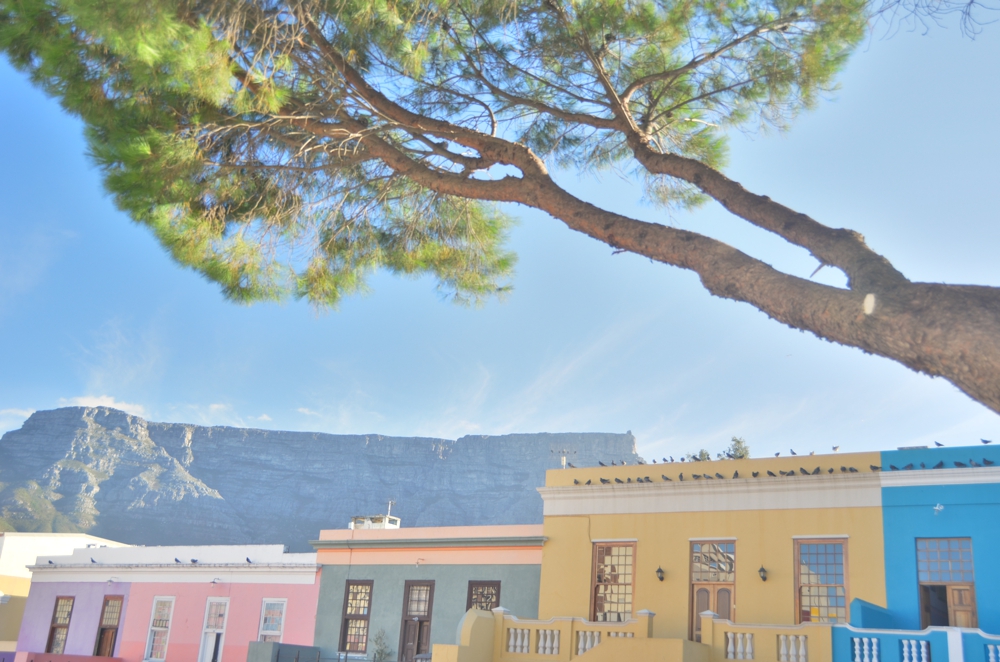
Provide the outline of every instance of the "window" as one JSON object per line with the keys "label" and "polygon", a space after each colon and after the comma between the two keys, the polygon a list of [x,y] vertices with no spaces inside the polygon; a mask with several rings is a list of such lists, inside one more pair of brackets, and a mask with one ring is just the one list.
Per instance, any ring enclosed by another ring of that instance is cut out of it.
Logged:
{"label": "window", "polygon": [[491,610],[500,606],[500,581],[470,581],[468,590],[467,609]]}
{"label": "window", "polygon": [[167,645],[174,601],[174,597],[156,597],[154,601],[147,647],[146,659],[153,660],[164,660],[166,656]]}
{"label": "window", "polygon": [[691,582],[725,582],[730,583],[735,581],[735,542],[727,542],[711,543],[692,543]]}
{"label": "window", "polygon": [[918,580],[922,583],[970,583],[974,581],[973,574],[972,547],[971,539],[962,538],[960,539],[917,539]]}
{"label": "window", "polygon": [[372,579],[363,581],[347,581],[345,589],[345,596],[340,651],[366,653],[373,583]]}
{"label": "window", "polygon": [[68,630],[74,602],[74,597],[57,597],[54,608],[46,650],[46,652],[59,655],[64,653]]}
{"label": "window", "polygon": [[843,623],[847,621],[847,594],[845,582],[846,552],[846,544],[842,541],[796,541],[797,576],[797,602],[798,622]]}
{"label": "window", "polygon": [[98,657],[113,657],[121,614],[123,601],[123,596],[105,596],[98,631],[94,655]]}
{"label": "window", "polygon": [[630,619],[632,614],[633,594],[633,575],[635,543],[594,543],[592,620],[604,622],[622,622]]}
{"label": "window", "polygon": [[209,598],[207,603],[200,658],[200,662],[220,662],[223,650],[223,642],[228,610],[228,599],[217,599]]}
{"label": "window", "polygon": [[284,615],[287,601],[283,599],[267,599],[265,598],[263,602],[258,641],[263,642],[280,642],[283,629]]}
{"label": "window", "polygon": [[972,545],[972,540],[968,538],[945,538],[941,539],[917,539],[916,543],[918,579],[920,598],[922,627],[937,626],[976,627],[977,623]]}

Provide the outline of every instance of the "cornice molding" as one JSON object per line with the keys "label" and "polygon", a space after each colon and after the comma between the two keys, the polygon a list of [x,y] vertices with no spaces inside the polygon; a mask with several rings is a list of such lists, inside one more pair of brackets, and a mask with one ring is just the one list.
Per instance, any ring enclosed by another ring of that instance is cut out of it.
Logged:
{"label": "cornice molding", "polygon": [[953,485],[995,484],[1000,483],[1000,467],[978,467],[939,469],[924,469],[889,471],[879,472],[882,487],[888,488],[899,487]]}
{"label": "cornice molding", "polygon": [[390,550],[394,549],[461,548],[509,548],[542,547],[547,538],[543,536],[501,536],[499,537],[470,537],[411,539],[358,539],[336,540],[315,540],[309,542],[316,550],[335,549],[381,549]]}

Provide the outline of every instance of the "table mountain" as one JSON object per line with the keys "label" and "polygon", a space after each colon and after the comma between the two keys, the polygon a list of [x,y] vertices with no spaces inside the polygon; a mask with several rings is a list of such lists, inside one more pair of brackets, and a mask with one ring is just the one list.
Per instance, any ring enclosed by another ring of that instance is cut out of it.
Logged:
{"label": "table mountain", "polygon": [[152,422],[107,407],[70,407],[34,413],[21,427],[0,437],[0,530],[39,531],[80,531],[137,545],[189,544],[284,543],[293,551],[311,551],[309,544],[322,528],[343,528],[353,515],[382,513],[390,497],[397,502],[392,513],[401,517],[403,526],[430,526],[535,523],[542,520],[542,502],[535,489],[544,483],[544,470],[559,467],[562,454],[578,466],[595,465],[598,460],[637,461],[632,433],[551,433],[467,436],[455,440],[377,435],[339,435]]}

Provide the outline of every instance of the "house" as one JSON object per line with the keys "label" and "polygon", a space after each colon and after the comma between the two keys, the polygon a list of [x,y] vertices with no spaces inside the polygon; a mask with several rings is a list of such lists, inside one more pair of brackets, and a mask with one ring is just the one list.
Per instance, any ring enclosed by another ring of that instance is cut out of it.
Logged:
{"label": "house", "polygon": [[550,470],[540,491],[544,502],[544,539],[537,620],[507,609],[469,612],[460,624],[457,643],[433,647],[434,662],[562,662],[586,654],[587,661],[663,659],[681,662],[745,659],[772,662],[996,662],[1000,661],[999,573],[992,557],[1000,531],[1000,448],[974,447],[676,463]]}
{"label": "house", "polygon": [[109,546],[116,547],[124,544],[84,534],[72,533],[42,533],[0,532],[0,662],[12,662],[30,586],[32,573],[28,568],[39,555],[50,554],[55,555],[68,554],[78,548]]}
{"label": "house", "polygon": [[127,661],[213,662],[246,660],[251,641],[312,645],[319,582],[315,553],[288,554],[281,545],[237,545],[233,546],[207,546],[84,548],[65,556],[40,556],[31,568],[33,576],[17,644],[16,662],[43,661],[42,653],[71,656],[75,662],[109,657]]}
{"label": "house", "polygon": [[532,618],[537,616],[543,538],[541,525],[399,528],[398,518],[378,516],[354,519],[348,529],[322,531],[318,540],[312,542],[322,569],[316,622],[315,643],[322,658],[394,659],[406,662],[429,657],[432,644],[454,642],[456,628],[469,608],[490,609],[503,606]]}

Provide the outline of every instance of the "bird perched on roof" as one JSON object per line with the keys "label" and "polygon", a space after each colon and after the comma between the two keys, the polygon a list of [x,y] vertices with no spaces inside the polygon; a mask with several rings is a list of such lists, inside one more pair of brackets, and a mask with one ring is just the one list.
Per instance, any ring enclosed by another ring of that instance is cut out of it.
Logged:
{"label": "bird perched on roof", "polygon": [[192,558],[191,561],[192,564],[197,564],[199,560]]}
{"label": "bird perched on roof", "polygon": [[896,471],[897,471],[900,469],[894,465],[890,464],[889,466],[891,470]]}
{"label": "bird perched on roof", "polygon": [[574,485],[579,485],[580,483],[581,482],[577,479],[574,479],[573,482]]}
{"label": "bird perched on roof", "polygon": [[838,452],[840,447],[839,445],[837,446],[833,446],[832,448],[833,452]]}
{"label": "bird perched on roof", "polygon": [[927,468],[924,462],[920,462],[920,467],[921,469],[925,469]]}
{"label": "bird perched on roof", "polygon": [[648,475],[643,478],[646,483],[651,483],[653,482]]}
{"label": "bird perched on roof", "polygon": [[986,466],[990,466],[995,464],[995,462],[987,458],[983,458],[983,464]]}
{"label": "bird perched on roof", "polygon": [[811,451],[809,454],[810,456],[814,456],[815,455],[815,451]]}
{"label": "bird perched on roof", "polygon": [[702,475],[700,474],[692,474],[692,477],[697,480],[702,478]]}
{"label": "bird perched on roof", "polygon": [[828,473],[832,474],[834,473],[834,469],[835,468],[831,467],[828,469]]}
{"label": "bird perched on roof", "polygon": [[981,443],[985,444],[989,444],[992,443],[992,440],[980,439]]}
{"label": "bird perched on roof", "polygon": [[734,479],[738,479],[739,477],[738,470],[736,471],[734,471],[733,478]]}
{"label": "bird perched on roof", "polygon": [[614,480],[615,482],[620,484],[624,484],[624,481],[623,481],[619,478],[616,477]]}
{"label": "bird perched on roof", "polygon": [[598,461],[598,464],[603,467],[604,467],[608,466],[602,462],[603,461]]}
{"label": "bird perched on roof", "polygon": [[685,462],[686,460],[686,458],[685,457],[681,457],[680,460],[680,462]]}
{"label": "bird perched on roof", "polygon": [[[642,459],[638,459],[640,460],[637,460],[637,464],[642,465],[646,464]],[[623,463],[624,464],[625,464],[624,460]]]}
{"label": "bird perched on roof", "polygon": [[668,477],[665,475],[661,475],[662,479],[667,482],[672,482],[672,480]]}
{"label": "bird perched on roof", "polygon": [[790,449],[790,454],[794,456],[798,454],[792,449]]}
{"label": "bird perched on roof", "polygon": [[821,470],[821,468],[819,467],[817,467],[813,470],[812,475],[816,475],[820,474]]}
{"label": "bird perched on roof", "polygon": [[179,564],[183,562],[179,559],[180,558],[175,557],[174,561]]}
{"label": "bird perched on roof", "polygon": [[931,468],[935,469],[940,469],[944,467],[944,461],[939,461],[939,462]]}
{"label": "bird perched on roof", "polygon": [[783,470],[779,470],[779,474],[782,476],[784,476],[788,474],[789,473]]}
{"label": "bird perched on roof", "polygon": [[611,461],[611,466],[616,466],[616,464],[614,460]]}
{"label": "bird perched on roof", "polygon": [[679,475],[679,481],[684,481],[684,475],[685,474],[681,473]]}
{"label": "bird perched on roof", "polygon": [[611,482],[610,480],[603,478],[599,478],[600,482],[603,484],[610,484]]}
{"label": "bird perched on roof", "polygon": [[857,469],[853,467],[849,467],[848,470],[851,473],[858,473],[858,471]]}
{"label": "bird perched on roof", "polygon": [[55,565],[54,561],[50,559],[48,560],[48,564],[50,564]]}
{"label": "bird perched on roof", "polygon": [[621,464],[623,466],[627,465],[627,463],[624,459],[623,461],[622,459]]}
{"label": "bird perched on roof", "polygon": [[656,464],[657,462],[655,458],[653,458],[652,461],[653,464]]}
{"label": "bird perched on roof", "polygon": [[774,455],[775,457],[779,457],[780,456],[780,452],[776,452]]}
{"label": "bird perched on roof", "polygon": [[[872,472],[876,472],[881,471],[882,467],[875,465],[870,465],[870,469]],[[846,468],[842,467],[841,470],[846,472]]]}
{"label": "bird perched on roof", "polygon": [[768,470],[767,472],[768,476],[773,477],[778,477],[772,471]]}
{"label": "bird perched on roof", "polygon": [[671,463],[675,461],[673,457],[671,456],[670,455],[669,460]]}
{"label": "bird perched on roof", "polygon": [[722,479],[724,479],[724,476],[720,473],[716,472],[715,474],[715,478]]}
{"label": "bird perched on roof", "polygon": [[567,467],[570,468],[577,468],[571,463],[567,463]]}
{"label": "bird perched on roof", "polygon": [[961,468],[965,468],[967,465],[961,462],[955,460],[954,465],[957,467]]}
{"label": "bird perched on roof", "polygon": [[980,465],[973,460],[971,458],[969,461],[970,466],[975,467],[979,467],[982,465]]}
{"label": "bird perched on roof", "polygon": [[246,561],[248,564],[252,564],[252,559],[251,561],[250,557],[246,557]]}
{"label": "bird perched on roof", "polygon": [[755,472],[757,471],[753,472],[752,473],[752,477],[756,478],[759,477],[759,472]]}
{"label": "bird perched on roof", "polygon": [[632,483],[632,479],[630,477],[628,478],[627,479],[627,483]]}
{"label": "bird perched on roof", "polygon": [[592,483],[592,482],[589,478],[584,485],[591,485]]}
{"label": "bird perched on roof", "polygon": [[934,441],[935,446],[938,447],[942,447],[945,445],[937,441]]}
{"label": "bird perched on roof", "polygon": [[90,559],[91,563],[92,563],[96,564],[97,562],[92,556]]}
{"label": "bird perched on roof", "polygon": [[802,475],[810,475],[810,472],[807,470],[801,467],[800,466],[800,470],[799,470]]}
{"label": "bird perched on roof", "polygon": [[914,469],[914,465],[915,464],[911,463],[901,468],[904,470],[912,470]]}

